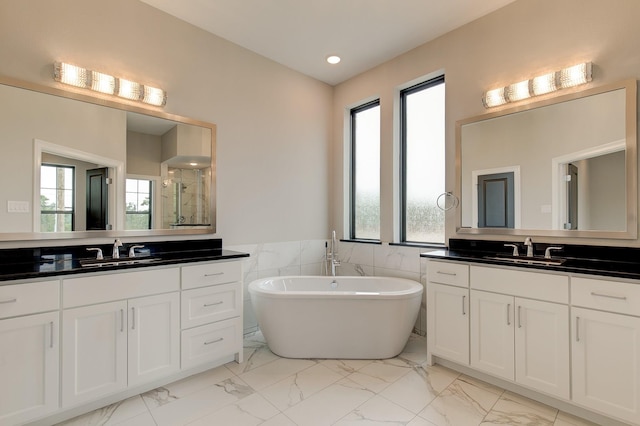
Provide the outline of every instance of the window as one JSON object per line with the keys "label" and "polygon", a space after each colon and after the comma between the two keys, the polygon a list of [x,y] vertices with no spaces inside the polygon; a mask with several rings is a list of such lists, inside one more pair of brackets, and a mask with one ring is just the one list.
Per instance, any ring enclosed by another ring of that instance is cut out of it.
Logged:
{"label": "window", "polygon": [[357,107],[351,110],[351,195],[351,208],[350,239],[380,239],[380,105],[378,100]]}
{"label": "window", "polygon": [[151,213],[152,199],[152,183],[150,180],[138,179],[126,179],[126,214],[125,229],[132,230],[152,229],[152,217]]}
{"label": "window", "polygon": [[445,192],[445,92],[444,75],[400,91],[401,139],[401,242],[430,243],[445,244],[445,218],[444,211],[437,207],[438,196]]}
{"label": "window", "polygon": [[41,232],[65,232],[74,230],[75,216],[74,202],[75,198],[74,177],[75,172],[74,167],[48,164],[41,165],[40,200],[41,223],[40,228]]}

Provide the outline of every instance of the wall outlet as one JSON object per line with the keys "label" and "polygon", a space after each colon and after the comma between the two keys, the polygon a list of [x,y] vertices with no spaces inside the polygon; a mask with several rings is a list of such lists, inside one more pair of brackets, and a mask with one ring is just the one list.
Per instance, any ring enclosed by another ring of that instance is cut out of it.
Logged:
{"label": "wall outlet", "polygon": [[29,213],[30,210],[30,206],[28,201],[8,201],[7,204],[7,212],[12,213]]}

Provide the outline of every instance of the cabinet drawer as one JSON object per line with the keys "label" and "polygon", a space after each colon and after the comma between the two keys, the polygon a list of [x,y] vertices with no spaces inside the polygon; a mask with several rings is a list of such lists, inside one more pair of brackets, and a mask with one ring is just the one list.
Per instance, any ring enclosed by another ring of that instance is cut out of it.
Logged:
{"label": "cabinet drawer", "polygon": [[58,280],[29,283],[0,286],[0,318],[4,318],[59,309],[59,297],[60,285]]}
{"label": "cabinet drawer", "polygon": [[182,267],[182,289],[188,289],[241,281],[242,277],[241,262],[235,261],[233,262],[225,262],[202,264],[187,266]]}
{"label": "cabinet drawer", "polygon": [[233,283],[188,290],[182,292],[181,307],[181,323],[183,329],[240,316],[242,305],[241,285],[238,283]]}
{"label": "cabinet drawer", "polygon": [[242,322],[240,318],[227,320],[182,331],[182,369],[188,369],[203,364],[215,361],[219,359],[242,351]]}
{"label": "cabinet drawer", "polygon": [[66,308],[145,296],[170,292],[179,290],[179,268],[146,269],[142,271],[99,274],[91,274],[77,278],[63,279],[63,307]]}
{"label": "cabinet drawer", "polygon": [[559,303],[568,304],[569,298],[569,280],[567,276],[523,271],[518,269],[505,269],[475,266],[472,266],[470,270],[470,282],[471,288],[481,290]]}
{"label": "cabinet drawer", "polygon": [[429,260],[427,264],[427,271],[428,281],[438,283],[452,285],[462,287],[468,287],[469,283],[469,266],[465,264],[448,262],[435,261]]}
{"label": "cabinet drawer", "polygon": [[640,284],[636,284],[595,279],[572,277],[571,282],[571,289],[572,293],[571,298],[572,305],[609,311],[637,316],[640,316]]}

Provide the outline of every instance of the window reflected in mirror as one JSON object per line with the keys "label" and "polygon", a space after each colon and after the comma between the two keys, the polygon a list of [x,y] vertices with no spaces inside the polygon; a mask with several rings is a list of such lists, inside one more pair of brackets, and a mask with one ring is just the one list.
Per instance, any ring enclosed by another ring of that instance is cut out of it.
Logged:
{"label": "window reflected in mirror", "polygon": [[58,165],[52,164],[42,164],[41,169],[40,200],[41,222],[41,232],[67,232],[75,229],[75,174],[75,168],[71,166]]}

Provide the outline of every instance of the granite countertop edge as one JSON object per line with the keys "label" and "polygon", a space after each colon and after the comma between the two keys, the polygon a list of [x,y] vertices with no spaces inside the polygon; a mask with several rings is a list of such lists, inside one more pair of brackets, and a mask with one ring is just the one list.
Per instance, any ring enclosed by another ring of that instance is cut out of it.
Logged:
{"label": "granite countertop edge", "polygon": [[[74,258],[43,263],[47,264],[55,264],[56,269],[50,270],[38,270],[37,262],[21,265],[26,268],[32,268],[32,270],[17,270],[16,266],[0,269],[0,286],[8,284],[12,281],[28,279],[51,278],[63,276],[101,272],[113,272],[137,270],[144,268],[209,261],[238,259],[249,257],[248,253],[239,252],[223,249],[212,249],[210,250],[201,250],[161,253],[151,256],[159,259],[149,263],[143,263],[96,267],[82,267],[79,259]],[[135,259],[144,259],[143,255]],[[127,260],[124,256],[121,260]]]}
{"label": "granite countertop edge", "polygon": [[567,274],[581,274],[605,277],[609,277],[633,279],[640,279],[640,264],[629,262],[616,262],[608,260],[592,259],[572,259],[571,266],[559,265],[541,265],[520,263],[516,264],[507,260],[487,259],[493,255],[486,252],[478,252],[459,250],[436,250],[433,251],[421,253],[419,257],[462,262],[468,262],[480,264],[511,267],[529,269],[533,269],[538,271],[559,272]]}

